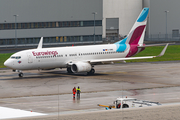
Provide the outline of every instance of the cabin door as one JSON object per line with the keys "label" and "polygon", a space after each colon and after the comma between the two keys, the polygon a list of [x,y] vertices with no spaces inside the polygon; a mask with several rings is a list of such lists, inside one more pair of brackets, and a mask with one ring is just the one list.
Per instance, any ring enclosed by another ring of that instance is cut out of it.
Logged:
{"label": "cabin door", "polygon": [[27,53],[28,59],[28,63],[33,63],[33,58],[31,53]]}

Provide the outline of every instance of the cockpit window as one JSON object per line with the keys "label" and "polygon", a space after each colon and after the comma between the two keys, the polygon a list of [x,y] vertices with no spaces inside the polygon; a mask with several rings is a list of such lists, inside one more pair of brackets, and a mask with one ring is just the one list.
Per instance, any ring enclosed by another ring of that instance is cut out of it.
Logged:
{"label": "cockpit window", "polygon": [[22,57],[20,56],[12,56],[11,59],[20,59]]}
{"label": "cockpit window", "polygon": [[18,56],[17,55],[16,59],[20,59],[22,57]]}

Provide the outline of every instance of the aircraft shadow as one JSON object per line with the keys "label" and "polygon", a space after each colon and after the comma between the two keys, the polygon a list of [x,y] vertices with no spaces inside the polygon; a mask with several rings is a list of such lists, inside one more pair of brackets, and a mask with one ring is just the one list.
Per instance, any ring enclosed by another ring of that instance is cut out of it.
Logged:
{"label": "aircraft shadow", "polygon": [[106,74],[96,73],[93,75],[88,75],[85,73],[80,73],[70,74],[65,71],[66,72],[62,71],[47,71],[49,72],[42,71],[44,72],[34,73],[36,74],[32,73],[24,73],[24,77],[18,77],[18,73],[16,76],[15,74],[10,76],[12,76],[12,78],[8,78],[0,79],[1,80],[17,80],[28,79],[32,79],[30,80],[34,79],[38,79],[49,78],[59,78],[72,77],[81,76],[85,77],[102,76],[108,75]]}

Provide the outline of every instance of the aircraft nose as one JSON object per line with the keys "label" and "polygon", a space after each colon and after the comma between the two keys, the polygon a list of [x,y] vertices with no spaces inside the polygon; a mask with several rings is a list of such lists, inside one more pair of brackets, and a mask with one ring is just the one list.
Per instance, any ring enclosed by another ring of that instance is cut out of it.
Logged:
{"label": "aircraft nose", "polygon": [[8,60],[7,59],[4,63],[4,66],[9,67],[11,67],[10,61]]}

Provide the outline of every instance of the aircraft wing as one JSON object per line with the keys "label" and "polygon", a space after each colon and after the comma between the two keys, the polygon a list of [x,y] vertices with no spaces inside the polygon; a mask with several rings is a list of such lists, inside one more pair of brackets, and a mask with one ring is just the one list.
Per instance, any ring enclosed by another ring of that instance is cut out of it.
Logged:
{"label": "aircraft wing", "polygon": [[109,62],[122,61],[128,60],[139,59],[144,59],[153,58],[157,56],[148,56],[146,57],[133,57],[125,58],[121,58],[107,59],[101,59],[95,60],[91,60],[90,63],[103,62]]}
{"label": "aircraft wing", "polygon": [[110,62],[121,61],[128,60],[141,59],[147,59],[151,58],[160,57],[164,55],[167,48],[169,44],[168,42],[166,45],[159,55],[155,56],[151,56],[139,57],[135,57],[123,58],[119,58],[109,59],[105,59],[91,60],[88,62],[92,63],[96,63],[103,62],[101,63],[106,62]]}

